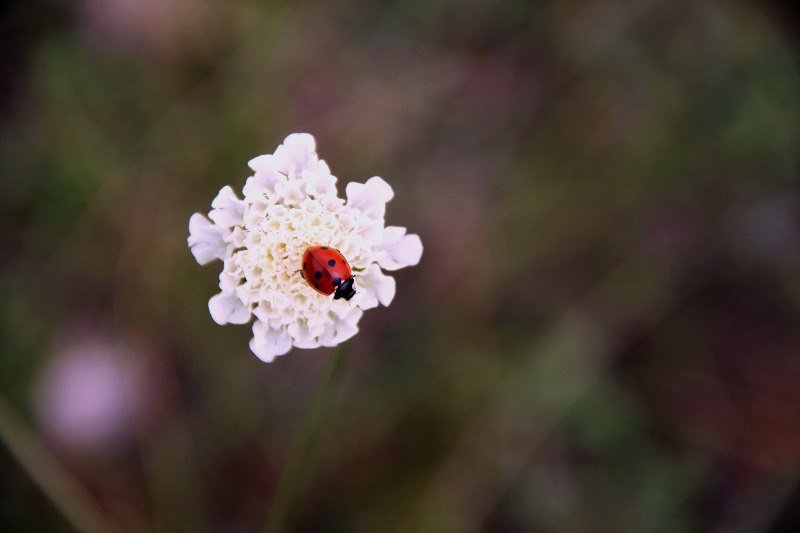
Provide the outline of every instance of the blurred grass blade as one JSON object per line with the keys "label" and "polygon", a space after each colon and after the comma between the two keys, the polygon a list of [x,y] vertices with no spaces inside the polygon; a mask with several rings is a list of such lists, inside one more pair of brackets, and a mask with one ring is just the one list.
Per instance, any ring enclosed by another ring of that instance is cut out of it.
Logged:
{"label": "blurred grass blade", "polygon": [[98,532],[117,531],[121,529],[108,522],[103,513],[83,487],[54,457],[14,411],[6,399],[0,396],[0,438],[30,477],[76,529],[85,532]]}
{"label": "blurred grass blade", "polygon": [[636,322],[642,330],[657,324],[674,305],[672,292],[664,274],[676,266],[665,261],[658,270],[645,268],[652,261],[644,243],[616,266],[539,339],[519,361],[465,428],[464,432],[423,491],[418,501],[401,526],[399,531],[479,531],[502,496],[541,444],[581,398],[595,385],[611,364],[613,354],[620,352],[625,341],[624,325]]}
{"label": "blurred grass blade", "polygon": [[498,498],[526,463],[533,452],[578,400],[593,386],[603,371],[603,365],[610,341],[590,318],[572,313],[552,328],[510,374],[484,408],[476,415],[429,484],[399,531],[479,531]]}
{"label": "blurred grass blade", "polygon": [[297,498],[302,494],[308,476],[314,464],[316,445],[325,428],[325,422],[329,417],[332,404],[350,351],[351,341],[338,346],[329,361],[325,374],[319,384],[315,397],[303,424],[299,440],[279,483],[271,512],[266,523],[265,532],[281,532],[286,530]]}

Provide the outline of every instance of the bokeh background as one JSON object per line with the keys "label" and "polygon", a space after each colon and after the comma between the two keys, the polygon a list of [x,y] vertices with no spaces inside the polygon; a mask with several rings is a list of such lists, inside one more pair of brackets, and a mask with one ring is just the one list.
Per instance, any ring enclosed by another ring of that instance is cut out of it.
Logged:
{"label": "bokeh background", "polygon": [[215,326],[206,301],[216,290],[218,267],[198,267],[186,246],[188,219],[227,184],[241,189],[251,156],[272,151],[290,132],[309,131],[341,183],[383,175],[397,191],[386,219],[421,235],[426,249],[420,266],[397,272],[398,294],[391,306],[366,313],[320,445],[316,466],[289,522],[295,531],[792,531],[800,529],[800,224],[799,188],[800,100],[796,18],[786,5],[725,0],[372,1],[263,3],[243,0],[15,0],[0,8],[0,488],[0,531],[61,531],[104,523],[120,531],[259,531],[331,352],[296,350],[267,366],[248,353],[249,328]]}

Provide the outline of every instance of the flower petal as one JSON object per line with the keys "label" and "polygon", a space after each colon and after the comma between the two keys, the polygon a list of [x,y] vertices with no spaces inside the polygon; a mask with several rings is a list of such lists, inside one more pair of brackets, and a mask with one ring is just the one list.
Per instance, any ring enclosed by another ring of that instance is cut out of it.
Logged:
{"label": "flower petal", "polygon": [[243,224],[243,216],[246,205],[242,200],[238,199],[230,186],[225,186],[220,191],[217,196],[212,202],[213,208],[208,217],[221,227],[229,227]]}
{"label": "flower petal", "polygon": [[276,158],[271,154],[259,156],[249,161],[248,165],[255,171],[254,175],[247,179],[243,192],[246,200],[262,194],[274,192],[275,184],[285,180],[288,178],[278,171]]}
{"label": "flower petal", "polygon": [[305,199],[306,195],[302,189],[303,183],[299,180],[287,180],[275,184],[275,192],[278,198],[286,205],[291,206],[295,206]]}
{"label": "flower petal", "polygon": [[314,170],[309,169],[302,172],[302,178],[305,183],[305,189],[308,194],[312,196],[321,196],[327,194],[332,195],[336,195],[336,184],[337,178],[331,174],[329,167],[325,161],[320,160],[318,164]]}
{"label": "flower petal", "polygon": [[199,213],[196,213],[191,216],[189,223],[189,236],[187,241],[192,253],[199,264],[204,265],[215,259],[224,259],[228,254],[228,245],[225,240],[229,231],[209,221],[206,217]]}
{"label": "flower petal", "polygon": [[241,278],[236,276],[225,270],[223,270],[219,276],[219,286],[222,292],[230,293],[236,291],[241,281]]}
{"label": "flower petal", "polygon": [[[355,300],[335,299],[330,302],[329,312],[336,314],[338,318],[343,318],[347,316],[352,310],[353,306],[357,303],[357,296]],[[325,316],[323,322],[327,323],[327,316]],[[357,289],[356,294],[360,293]]]}
{"label": "flower petal", "polygon": [[249,344],[251,351],[261,360],[268,363],[273,361],[275,357],[286,354],[292,347],[292,340],[285,328],[277,330],[270,328],[262,322],[257,320],[253,325],[253,337]]}
{"label": "flower petal", "polygon": [[420,237],[417,234],[405,235],[406,228],[390,226],[384,229],[384,234],[382,243],[383,257],[378,261],[381,267],[388,270],[396,270],[408,266],[413,266],[419,263],[422,254],[423,248]]}
{"label": "flower petal", "polygon": [[316,145],[314,137],[307,133],[296,133],[288,136],[284,141],[276,150],[274,154],[277,170],[287,175],[293,173],[298,174],[307,169],[314,168],[318,161],[318,157],[316,153]]}
{"label": "flower petal", "polygon": [[392,199],[394,194],[390,185],[380,177],[375,176],[371,178],[364,184],[354,182],[348,183],[346,187],[347,205],[353,208],[360,210],[372,219],[383,219],[385,212],[385,203]]}
{"label": "flower petal", "polygon": [[358,302],[358,306],[364,310],[377,307],[379,303],[387,307],[394,298],[396,290],[396,283],[393,277],[385,275],[377,264],[372,263],[364,272],[358,274],[356,281],[357,292],[362,292],[361,297]]}
{"label": "flower petal", "polygon": [[357,324],[363,314],[363,310],[356,306],[346,317],[340,318],[332,313],[333,323],[328,325],[323,333],[319,335],[318,340],[320,345],[328,347],[333,347],[353,337],[358,331]]}
{"label": "flower petal", "polygon": [[229,323],[234,324],[244,324],[248,322],[251,315],[251,311],[250,307],[246,305],[233,293],[222,292],[211,297],[208,304],[211,315],[213,319],[217,324],[222,325]]}
{"label": "flower petal", "polygon": [[276,162],[273,154],[263,154],[251,159],[247,164],[253,171],[258,172],[270,173],[276,171]]}
{"label": "flower petal", "polygon": [[289,324],[287,330],[292,339],[294,345],[299,348],[308,349],[318,348],[320,345],[316,338],[321,328],[318,326],[312,328],[307,321],[301,320],[293,323]]}

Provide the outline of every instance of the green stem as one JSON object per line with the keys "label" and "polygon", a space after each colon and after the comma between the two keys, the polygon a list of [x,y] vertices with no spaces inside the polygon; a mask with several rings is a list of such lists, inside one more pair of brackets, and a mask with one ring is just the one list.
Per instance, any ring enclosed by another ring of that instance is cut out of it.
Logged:
{"label": "green stem", "polygon": [[26,425],[6,399],[0,396],[0,441],[4,442],[17,461],[50,500],[62,513],[73,527],[82,532],[103,532],[119,530],[110,523],[91,497],[81,485],[57,460]]}
{"label": "green stem", "polygon": [[350,343],[345,343],[338,346],[335,352],[331,356],[325,373],[318,386],[314,400],[305,418],[298,443],[291,456],[279,483],[271,512],[265,525],[265,531],[276,533],[286,531],[297,497],[303,492],[308,475],[314,465],[316,445],[325,428],[333,402],[350,350]]}

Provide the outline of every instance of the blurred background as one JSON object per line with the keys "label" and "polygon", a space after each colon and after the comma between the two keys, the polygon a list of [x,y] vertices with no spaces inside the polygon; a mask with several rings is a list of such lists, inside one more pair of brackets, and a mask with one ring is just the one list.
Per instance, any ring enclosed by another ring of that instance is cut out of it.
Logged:
{"label": "blurred background", "polygon": [[386,220],[421,235],[426,249],[420,266],[397,272],[398,293],[393,305],[366,313],[320,445],[317,464],[290,520],[295,531],[797,531],[800,526],[800,76],[798,72],[798,20],[788,5],[716,0],[419,1],[263,3],[243,0],[13,0],[0,7],[0,457],[0,531],[65,531],[102,524],[119,531],[259,531],[331,351],[296,350],[266,366],[248,351],[249,327],[216,327],[206,307],[216,290],[219,266],[198,267],[186,246],[189,215],[204,210],[222,185],[243,186],[251,156],[271,152],[290,132],[311,132],[340,183],[381,175],[396,189]]}

